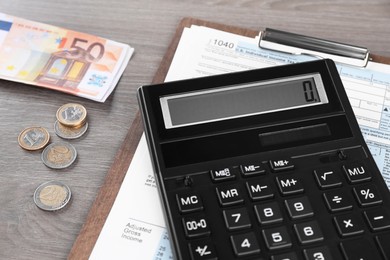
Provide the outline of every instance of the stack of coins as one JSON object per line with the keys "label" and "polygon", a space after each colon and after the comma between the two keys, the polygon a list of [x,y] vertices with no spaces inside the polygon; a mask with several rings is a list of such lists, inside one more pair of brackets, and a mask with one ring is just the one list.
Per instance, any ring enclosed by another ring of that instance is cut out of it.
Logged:
{"label": "stack of coins", "polygon": [[79,104],[73,103],[69,103],[62,106],[58,109],[56,114],[57,120],[54,125],[55,133],[60,137],[64,139],[75,139],[80,137],[85,134],[88,128],[87,115],[87,111],[85,107]]}

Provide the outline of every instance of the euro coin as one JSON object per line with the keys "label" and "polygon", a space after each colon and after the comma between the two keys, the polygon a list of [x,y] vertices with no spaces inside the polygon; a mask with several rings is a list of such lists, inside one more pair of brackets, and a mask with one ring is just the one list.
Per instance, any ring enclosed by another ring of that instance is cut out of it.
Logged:
{"label": "euro coin", "polygon": [[60,107],[57,111],[56,116],[58,121],[62,124],[69,127],[73,127],[77,128],[82,126],[85,124],[87,115],[87,111],[85,107],[79,104],[73,103],[69,103]]}
{"label": "euro coin", "polygon": [[44,148],[48,143],[50,139],[50,135],[48,131],[44,128],[39,126],[32,126],[34,127],[29,127],[24,129],[19,135],[18,138],[18,142],[20,146],[24,149],[32,151],[34,150],[38,150]]}
{"label": "euro coin", "polygon": [[54,128],[56,135],[64,139],[76,139],[84,135],[86,132],[88,128],[88,122],[87,122],[82,126],[78,128],[72,127],[68,127],[62,124],[57,120],[54,124]]}
{"label": "euro coin", "polygon": [[66,185],[60,182],[56,181],[51,181],[40,184],[34,193],[34,202],[36,206],[43,210],[48,211],[54,211],[59,210],[65,207],[69,202],[71,198],[71,192],[70,188]]}
{"label": "euro coin", "polygon": [[76,159],[77,155],[77,152],[74,146],[68,143],[64,142],[57,142],[51,144],[46,147],[42,153],[41,158],[44,164],[48,167],[54,169],[61,169],[66,168],[73,164],[73,163]]}

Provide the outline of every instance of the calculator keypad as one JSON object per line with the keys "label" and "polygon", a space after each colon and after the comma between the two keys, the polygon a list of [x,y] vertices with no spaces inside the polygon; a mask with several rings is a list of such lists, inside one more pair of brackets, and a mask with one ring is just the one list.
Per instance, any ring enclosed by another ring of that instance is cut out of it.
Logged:
{"label": "calculator keypad", "polygon": [[[387,245],[390,238],[390,210],[380,206],[386,201],[373,180],[369,165],[359,147],[343,151],[344,156],[331,162],[320,164],[320,156],[313,155],[309,158],[291,158],[273,160],[265,159],[260,162],[239,163],[235,165],[221,165],[219,169],[210,170],[206,173],[192,175],[193,185],[173,192],[182,224],[181,228],[187,241],[189,253],[193,260],[202,259],[226,259],[227,254],[229,259],[288,259],[323,260],[340,259],[389,259],[390,253]],[[316,161],[319,166],[307,165],[307,160]]]}

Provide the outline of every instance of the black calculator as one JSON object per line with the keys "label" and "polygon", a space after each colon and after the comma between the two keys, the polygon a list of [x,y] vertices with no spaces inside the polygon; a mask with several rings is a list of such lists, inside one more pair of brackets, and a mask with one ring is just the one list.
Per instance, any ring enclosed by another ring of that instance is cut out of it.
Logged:
{"label": "black calculator", "polygon": [[358,260],[390,259],[390,193],[365,143],[333,60],[319,60],[308,62],[165,83],[139,87],[138,97],[148,144],[175,259],[214,259],[329,260],[333,259]]}

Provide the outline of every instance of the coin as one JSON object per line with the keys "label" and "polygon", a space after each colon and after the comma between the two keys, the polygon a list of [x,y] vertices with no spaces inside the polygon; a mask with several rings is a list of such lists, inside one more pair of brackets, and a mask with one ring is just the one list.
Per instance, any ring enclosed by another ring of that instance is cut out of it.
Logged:
{"label": "coin", "polygon": [[69,103],[60,107],[57,111],[56,116],[58,121],[62,124],[69,127],[80,127],[84,125],[86,121],[87,113],[87,111],[85,107],[79,104],[73,103]]}
{"label": "coin", "polygon": [[43,183],[35,190],[34,195],[34,202],[40,209],[48,211],[55,211],[61,209],[67,205],[71,198],[71,193],[70,188],[66,185],[60,182],[56,181],[50,181]]}
{"label": "coin", "polygon": [[48,131],[44,128],[39,126],[32,126],[34,127],[29,127],[24,129],[19,135],[18,138],[18,142],[20,146],[24,149],[32,151],[33,150],[37,150],[41,149],[47,145],[50,139],[50,135]]}
{"label": "coin", "polygon": [[51,144],[46,147],[42,153],[41,158],[43,162],[47,167],[55,169],[62,169],[70,166],[75,160],[77,156],[77,152],[73,145],[70,144],[65,142],[57,142]]}
{"label": "coin", "polygon": [[54,124],[54,129],[57,135],[62,138],[67,139],[75,139],[80,137],[83,135],[84,135],[88,128],[88,122],[87,122],[82,126],[78,128],[70,127],[68,127],[62,124],[57,120]]}

